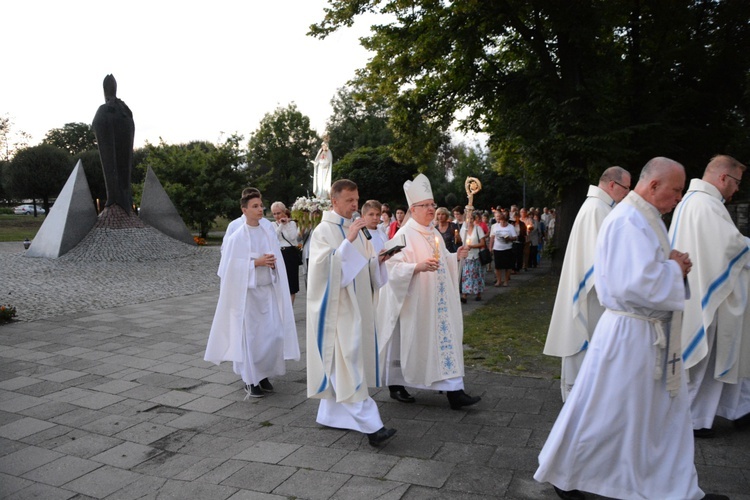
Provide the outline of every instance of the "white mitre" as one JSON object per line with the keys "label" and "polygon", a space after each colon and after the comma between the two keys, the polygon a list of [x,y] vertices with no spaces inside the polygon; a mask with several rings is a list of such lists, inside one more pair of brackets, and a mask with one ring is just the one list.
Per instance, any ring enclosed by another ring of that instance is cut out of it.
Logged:
{"label": "white mitre", "polygon": [[434,199],[429,179],[424,174],[420,174],[412,181],[406,181],[403,186],[409,207],[424,200],[430,199]]}

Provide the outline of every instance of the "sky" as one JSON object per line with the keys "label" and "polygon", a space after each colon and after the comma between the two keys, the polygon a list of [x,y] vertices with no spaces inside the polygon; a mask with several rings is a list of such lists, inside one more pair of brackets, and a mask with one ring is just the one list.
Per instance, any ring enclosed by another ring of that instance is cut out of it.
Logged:
{"label": "sky", "polygon": [[265,114],[295,102],[300,112],[310,118],[312,128],[322,136],[332,111],[330,102],[338,89],[354,76],[355,69],[364,67],[370,55],[359,43],[358,38],[369,34],[369,24],[382,21],[375,17],[362,17],[350,28],[344,28],[323,40],[306,36],[310,25],[323,20],[326,0],[130,0],[123,2],[72,0],[2,0],[1,19],[4,44],[0,82],[0,116],[10,118],[13,132],[23,131],[32,135],[29,145],[38,144],[49,130],[73,122],[91,123],[97,108],[104,102],[102,82],[106,74],[113,74],[118,84],[117,96],[132,109],[136,128],[134,147],[142,147],[146,141],[157,144],[161,138],[170,145],[198,139],[216,143],[235,132],[248,139]]}

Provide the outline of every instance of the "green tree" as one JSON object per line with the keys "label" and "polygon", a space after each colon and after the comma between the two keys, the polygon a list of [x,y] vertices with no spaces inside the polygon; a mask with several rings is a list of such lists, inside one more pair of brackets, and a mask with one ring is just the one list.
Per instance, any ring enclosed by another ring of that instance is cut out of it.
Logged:
{"label": "green tree", "polygon": [[488,133],[496,170],[522,178],[560,200],[558,246],[563,246],[589,183],[595,181],[605,167],[615,164],[627,166],[635,175],[651,156],[666,155],[684,163],[690,175],[697,175],[713,153],[722,151],[742,158],[750,155],[748,138],[750,53],[750,2],[730,1],[631,2],[626,0],[561,2],[504,1],[366,0],[347,2],[332,0],[322,22],[311,27],[312,36],[325,37],[341,27],[350,26],[357,14],[385,11],[394,21],[373,27],[373,34],[361,43],[375,54],[365,68],[359,71],[355,83],[369,100],[385,100],[390,110],[390,122],[400,151],[419,156],[421,150],[436,150],[439,137],[462,111],[459,125],[466,130]]}
{"label": "green tree", "polygon": [[403,182],[414,178],[418,170],[416,165],[403,164],[395,160],[387,147],[381,146],[375,148],[366,147],[360,148],[348,154],[333,166],[333,174],[335,178],[347,178],[357,183],[361,202],[371,199],[402,205],[405,200],[403,189]]}
{"label": "green tree", "polygon": [[0,160],[9,161],[18,149],[28,147],[31,136],[27,133],[23,131],[13,131],[13,123],[10,116],[6,115],[0,118]]}
{"label": "green tree", "polygon": [[42,142],[53,145],[65,150],[70,154],[75,156],[80,153],[97,148],[96,138],[91,125],[86,123],[79,122],[77,123],[67,123],[62,128],[50,129]]}
{"label": "green tree", "polygon": [[107,197],[103,171],[98,149],[91,149],[74,155],[73,160],[74,164],[81,160],[92,197],[93,200],[100,199],[100,208],[104,208]]}
{"label": "green tree", "polygon": [[73,169],[72,159],[66,151],[57,147],[47,144],[25,148],[18,151],[5,169],[4,179],[5,187],[9,194],[17,198],[31,198],[35,200],[41,199],[46,213],[50,208],[49,199],[58,195]]}
{"label": "green tree", "polygon": [[240,165],[243,159],[243,152],[240,147],[243,137],[234,135],[218,146],[207,142],[195,142],[179,145],[167,145],[163,141],[157,146],[146,144],[148,153],[145,162],[138,167],[142,169],[150,165],[183,219],[188,226],[194,226],[199,230],[201,237],[206,237],[217,216],[226,216],[235,213],[243,186]]}
{"label": "green tree", "polygon": [[285,108],[279,107],[272,113],[267,113],[261,121],[258,129],[251,134],[248,144],[247,165],[247,184],[257,188],[263,193],[263,198],[269,202],[282,201],[289,207],[297,197],[307,194],[312,188],[313,167],[311,161],[314,157],[320,144],[321,140],[310,127],[310,120],[298,110],[296,104],[292,103]]}
{"label": "green tree", "polygon": [[369,103],[356,93],[356,90],[350,87],[341,87],[331,102],[333,112],[327,123],[327,130],[330,136],[329,147],[338,159],[361,147],[374,147],[390,145],[394,142],[394,137],[388,126],[387,109],[383,102]]}

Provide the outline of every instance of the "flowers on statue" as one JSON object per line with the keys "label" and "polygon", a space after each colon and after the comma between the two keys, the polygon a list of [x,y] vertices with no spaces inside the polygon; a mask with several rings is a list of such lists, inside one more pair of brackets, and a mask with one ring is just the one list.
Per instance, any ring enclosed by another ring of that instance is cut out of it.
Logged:
{"label": "flowers on statue", "polygon": [[322,212],[331,209],[331,203],[329,199],[310,197],[299,197],[294,203],[291,208],[292,212],[309,212],[307,213]]}
{"label": "flowers on statue", "polygon": [[199,236],[194,236],[194,241],[198,246],[202,246],[206,245],[206,240],[203,238]]}
{"label": "flowers on statue", "polygon": [[291,208],[293,219],[303,233],[307,233],[316,227],[321,221],[323,211],[331,210],[331,203],[329,199],[310,197],[299,197],[294,203]]}
{"label": "flowers on statue", "polygon": [[9,304],[4,305],[0,305],[0,323],[8,322],[12,320],[16,316],[17,312],[16,307]]}

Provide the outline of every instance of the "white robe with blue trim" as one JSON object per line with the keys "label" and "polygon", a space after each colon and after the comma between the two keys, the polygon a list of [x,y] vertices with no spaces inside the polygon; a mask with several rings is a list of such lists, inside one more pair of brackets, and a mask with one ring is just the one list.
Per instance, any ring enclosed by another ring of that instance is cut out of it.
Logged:
{"label": "white robe with blue trim", "polygon": [[[379,288],[387,279],[385,267],[379,264],[371,245],[361,233],[352,244],[345,238],[351,221],[330,211],[324,213],[321,222],[311,234],[307,296],[307,376],[308,398],[335,398],[336,403],[355,403],[369,399],[368,387],[378,387],[383,363],[379,360],[373,305],[373,290]],[[331,377],[335,370],[335,384],[331,385]]]}
{"label": "white robe with blue trim", "polygon": [[600,228],[606,216],[611,212],[616,202],[598,186],[590,185],[586,198],[575,219],[568,242],[558,287],[556,298],[545,345],[544,355],[562,357],[561,384],[563,402],[572,388],[597,323],[604,310],[600,304],[595,290],[594,259],[596,239]]}
{"label": "white robe with blue trim", "polygon": [[750,361],[750,318],[748,314],[748,290],[750,283],[750,250],[744,237],[733,222],[716,187],[700,179],[692,179],[687,193],[675,210],[669,234],[672,247],[689,253],[694,266],[687,278],[693,295],[686,303],[682,326],[683,360],[688,371],[694,429],[711,428],[715,414],[734,420],[750,411]]}

